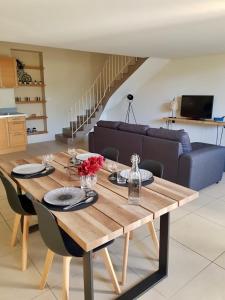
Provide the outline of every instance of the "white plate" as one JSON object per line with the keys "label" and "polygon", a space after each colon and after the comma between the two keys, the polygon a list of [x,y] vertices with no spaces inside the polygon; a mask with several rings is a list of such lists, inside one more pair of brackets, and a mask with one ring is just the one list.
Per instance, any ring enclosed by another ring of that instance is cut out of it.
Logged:
{"label": "white plate", "polygon": [[95,157],[100,155],[96,153],[84,153],[82,154],[78,154],[76,157],[77,159],[82,161],[86,160],[91,157]]}
{"label": "white plate", "polygon": [[44,201],[51,205],[64,206],[74,204],[80,201],[85,198],[85,193],[82,189],[74,187],[62,187],[64,188],[60,188],[50,191],[44,195]]}
{"label": "white plate", "polygon": [[36,163],[32,164],[32,163],[30,164],[25,164],[16,166],[13,170],[13,172],[19,174],[23,175],[27,175],[37,173],[43,171],[45,168],[45,166],[41,164]]}
{"label": "white plate", "polygon": [[[143,169],[139,169],[141,176],[142,181],[145,181],[150,179],[153,175],[150,171]],[[120,172],[121,176],[127,179],[128,179],[129,175],[129,173],[131,169],[126,169],[124,170],[123,170]]]}

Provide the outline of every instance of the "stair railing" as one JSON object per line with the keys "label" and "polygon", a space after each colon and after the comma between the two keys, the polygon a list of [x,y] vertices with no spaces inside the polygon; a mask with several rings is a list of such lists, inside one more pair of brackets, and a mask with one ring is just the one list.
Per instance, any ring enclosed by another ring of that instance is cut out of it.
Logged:
{"label": "stair railing", "polygon": [[109,93],[115,80],[120,79],[120,75],[122,77],[127,67],[136,61],[137,57],[124,56],[118,55],[110,55],[105,62],[101,71],[95,79],[91,86],[90,86],[76,103],[72,106],[70,110],[69,117],[72,123],[71,130],[72,128],[72,139],[78,130],[79,131],[84,125],[88,124],[91,119],[100,107],[105,96],[108,91]]}

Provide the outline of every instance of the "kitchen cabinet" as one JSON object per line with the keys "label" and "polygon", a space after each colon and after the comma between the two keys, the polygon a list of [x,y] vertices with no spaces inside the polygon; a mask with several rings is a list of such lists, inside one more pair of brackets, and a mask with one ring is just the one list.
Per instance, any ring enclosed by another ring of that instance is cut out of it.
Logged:
{"label": "kitchen cabinet", "polygon": [[0,142],[0,154],[4,154],[12,152],[22,151],[26,150],[27,141],[27,137],[25,123],[25,116],[21,116],[17,117],[0,117],[0,137],[1,135]]}
{"label": "kitchen cabinet", "polygon": [[8,127],[7,118],[0,118],[0,154],[1,152],[1,151],[8,148],[9,147],[8,132]]}
{"label": "kitchen cabinet", "polygon": [[13,88],[17,87],[17,76],[16,63],[16,59],[12,57],[8,56],[0,56],[0,88]]}

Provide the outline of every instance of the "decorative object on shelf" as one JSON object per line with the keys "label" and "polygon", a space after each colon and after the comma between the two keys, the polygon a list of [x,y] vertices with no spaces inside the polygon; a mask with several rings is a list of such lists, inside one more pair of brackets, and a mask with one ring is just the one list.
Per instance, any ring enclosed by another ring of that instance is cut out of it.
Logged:
{"label": "decorative object on shelf", "polygon": [[21,102],[21,97],[15,97],[15,101],[17,102]]}
{"label": "decorative object on shelf", "polygon": [[140,158],[138,154],[133,154],[131,158],[132,165],[131,169],[129,173],[128,182],[128,204],[135,205],[139,205],[140,200],[141,182],[141,176],[138,165],[140,161]]}
{"label": "decorative object on shelf", "polygon": [[32,78],[28,73],[24,72],[24,74],[20,77],[22,78],[20,78],[23,84],[27,85],[28,84],[32,84]]}
{"label": "decorative object on shelf", "polygon": [[[17,58],[16,64],[17,66],[17,75],[19,84],[18,87],[14,89],[15,96],[22,96],[22,101],[20,97],[16,98],[15,101],[18,108],[19,105],[23,105],[23,112],[27,115],[26,119],[27,127],[30,127],[29,135],[34,135],[43,134],[47,133],[47,123],[46,108],[45,91],[44,76],[43,57],[43,53],[39,51],[30,50],[24,49],[11,49],[11,56]],[[38,121],[38,127],[36,131],[32,132],[32,127],[36,125],[36,122],[32,125],[33,120]],[[32,105],[32,109],[28,106]]]}
{"label": "decorative object on shelf", "polygon": [[174,97],[172,101],[170,103],[170,108],[172,113],[171,117],[174,118],[176,118],[176,112],[178,108],[178,102],[177,97]]}
{"label": "decorative object on shelf", "polygon": [[219,122],[223,122],[225,117],[225,116],[221,116],[223,117],[214,117],[214,121]]}
{"label": "decorative object on shelf", "polygon": [[29,118],[35,117],[38,116],[34,113],[30,115],[29,114]]}
{"label": "decorative object on shelf", "polygon": [[24,71],[25,64],[24,64],[18,59],[16,59],[17,65],[17,74],[19,82],[20,85],[24,84],[24,85],[32,83],[32,78],[29,74]]}
{"label": "decorative object on shelf", "polygon": [[104,157],[100,155],[98,156],[90,157],[86,160],[82,162],[82,163],[78,168],[78,174],[80,177],[81,188],[84,189],[93,189],[93,187],[96,183],[97,182],[97,178],[96,173],[102,168],[104,161]]}
{"label": "decorative object on shelf", "polygon": [[38,132],[37,131],[36,127],[32,127],[34,128],[27,128],[27,134],[30,134]]}
{"label": "decorative object on shelf", "polygon": [[22,70],[24,69],[25,65],[26,64],[24,64],[18,59],[16,59],[17,67],[17,69]]}

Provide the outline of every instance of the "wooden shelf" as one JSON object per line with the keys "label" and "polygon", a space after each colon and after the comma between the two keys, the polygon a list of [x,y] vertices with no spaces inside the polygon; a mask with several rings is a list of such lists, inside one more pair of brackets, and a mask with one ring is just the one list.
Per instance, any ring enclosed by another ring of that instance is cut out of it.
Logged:
{"label": "wooden shelf", "polygon": [[32,84],[25,84],[27,85],[23,84],[18,84],[17,88],[20,87],[37,87],[37,88],[41,87],[45,87],[47,85],[43,84],[36,84],[38,85]]}
{"label": "wooden shelf", "polygon": [[26,65],[25,64],[24,69],[37,70],[43,70],[44,68],[40,66],[39,66]]}
{"label": "wooden shelf", "polygon": [[187,118],[162,118],[162,121],[170,123],[180,123],[195,124],[202,125],[219,126],[225,126],[225,122],[218,122],[213,120],[207,119],[195,120]]}
{"label": "wooden shelf", "polygon": [[27,117],[26,120],[40,120],[47,119],[47,116],[36,116],[32,117]]}
{"label": "wooden shelf", "polygon": [[36,135],[49,133],[46,131],[38,131],[31,133],[27,134],[27,136]]}
{"label": "wooden shelf", "polygon": [[29,100],[31,101],[17,101],[14,103],[19,104],[37,104],[46,103],[46,101],[44,100],[39,101],[33,100]]}
{"label": "wooden shelf", "polygon": [[[24,72],[29,74],[32,78],[30,84],[24,84],[24,82],[18,80],[18,84],[14,91],[16,105],[20,105],[20,109],[27,115],[26,121],[27,127],[31,127],[32,123],[36,123],[37,132],[32,133],[27,135],[34,135],[43,134],[47,133],[47,119],[46,104],[45,87],[46,87],[44,75],[43,57],[43,53],[39,51],[20,49],[11,49],[11,53],[13,57],[20,60],[23,64]],[[34,105],[32,108],[27,106],[26,105],[30,104]],[[26,91],[26,95],[24,96],[25,91]],[[26,87],[28,89],[22,89]]]}

